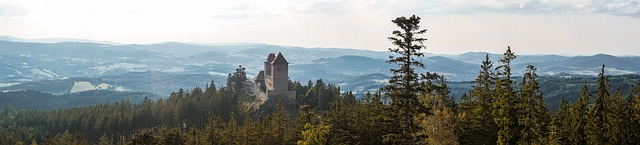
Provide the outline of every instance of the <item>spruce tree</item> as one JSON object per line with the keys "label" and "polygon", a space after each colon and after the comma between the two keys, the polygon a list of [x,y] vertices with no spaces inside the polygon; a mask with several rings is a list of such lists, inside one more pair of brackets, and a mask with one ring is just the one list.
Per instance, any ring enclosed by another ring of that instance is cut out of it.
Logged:
{"label": "spruce tree", "polygon": [[611,125],[610,115],[612,110],[608,110],[610,107],[610,99],[607,99],[612,96],[609,92],[610,86],[609,78],[605,76],[604,71],[605,66],[603,64],[601,71],[598,75],[597,85],[596,92],[596,97],[593,102],[589,109],[589,120],[585,127],[587,135],[587,144],[615,144],[612,135],[613,135],[610,129]]}
{"label": "spruce tree", "polygon": [[638,122],[636,123],[640,123],[640,83],[637,84],[638,88],[635,89],[636,93],[637,93],[633,99],[633,108],[634,112],[632,116],[636,119],[634,120]]}
{"label": "spruce tree", "polygon": [[[227,112],[231,115],[240,115],[243,113],[243,109],[241,105],[241,100],[247,96],[245,88],[245,83],[248,79],[245,71],[246,69],[240,65],[236,70],[234,73],[229,74],[227,81],[227,87],[229,91],[228,101],[227,108],[231,111]],[[231,116],[236,118],[239,116]],[[229,119],[225,117],[224,117],[222,118]]]}
{"label": "spruce tree", "polygon": [[519,97],[516,105],[517,113],[517,120],[519,135],[517,143],[520,144],[543,144],[547,133],[546,128],[547,124],[549,120],[548,110],[544,107],[544,103],[542,93],[539,89],[539,86],[537,80],[536,68],[530,64],[526,69],[523,79],[523,85],[521,89]]}
{"label": "spruce tree", "polygon": [[577,145],[587,144],[586,130],[585,127],[588,121],[589,111],[588,105],[590,104],[591,93],[590,92],[587,84],[585,84],[580,92],[580,96],[571,107],[570,114],[571,114],[570,121],[570,126],[568,126],[570,132],[567,138],[569,143]]}
{"label": "spruce tree", "polygon": [[413,142],[412,134],[418,129],[417,125],[412,121],[413,117],[424,110],[419,103],[418,96],[423,88],[420,85],[419,75],[415,72],[416,68],[424,68],[424,65],[417,59],[423,56],[422,50],[426,47],[422,43],[428,39],[417,37],[416,35],[424,34],[427,29],[419,29],[420,18],[414,15],[408,18],[403,16],[391,21],[402,29],[393,31],[393,37],[388,37],[397,48],[389,48],[389,51],[399,55],[390,55],[387,63],[395,64],[400,67],[396,69],[391,69],[392,75],[387,86],[385,86],[386,93],[391,99],[391,108],[393,111],[393,118],[397,125],[397,129],[391,134],[385,135],[387,140],[399,144],[408,144]]}
{"label": "spruce tree", "polygon": [[433,99],[422,101],[425,103],[429,103],[433,102],[433,104],[423,104],[426,105],[433,105],[433,115],[429,115],[422,113],[415,117],[415,122],[419,125],[421,129],[415,134],[419,136],[423,135],[428,137],[418,141],[417,143],[421,144],[442,145],[455,145],[459,144],[458,137],[455,133],[454,113],[452,112],[451,108],[445,105],[446,99],[442,96],[438,94],[431,96],[433,94],[425,94],[426,96],[420,99]]}
{"label": "spruce tree", "polygon": [[635,111],[633,107],[634,105],[634,95],[633,86],[631,86],[629,95],[625,100],[624,104],[621,107],[620,113],[621,121],[622,121],[620,126],[622,127],[621,130],[622,139],[621,144],[640,144],[640,130],[640,123],[633,117],[639,113]]}
{"label": "spruce tree", "polygon": [[492,110],[491,106],[493,101],[495,86],[495,75],[493,71],[493,62],[490,61],[488,53],[482,62],[481,69],[476,79],[472,83],[475,85],[472,85],[473,89],[469,91],[470,96],[466,98],[466,94],[463,94],[462,100],[457,118],[457,133],[461,144],[495,144],[497,139],[497,130],[495,122],[493,121]]}
{"label": "spruce tree", "polygon": [[605,135],[610,139],[610,143],[617,144],[621,144],[625,142],[623,133],[626,127],[627,128],[631,126],[623,126],[626,122],[622,116],[626,116],[628,114],[624,114],[624,101],[622,93],[619,86],[617,86],[616,90],[611,96],[607,98],[607,105],[605,106],[609,112],[606,117],[607,134]]}
{"label": "spruce tree", "polygon": [[[551,145],[559,145],[563,144],[561,140],[562,140],[562,136],[560,132],[561,127],[557,126],[561,123],[556,122],[558,118],[554,118],[550,124],[548,128],[549,128],[549,131],[544,143],[542,144]],[[564,102],[564,99],[563,100]]]}
{"label": "spruce tree", "polygon": [[516,58],[515,54],[511,50],[509,46],[507,50],[503,55],[503,58],[500,59],[501,65],[496,68],[497,74],[495,94],[495,99],[492,105],[492,114],[498,130],[497,135],[497,144],[501,145],[508,144],[515,144],[518,139],[515,139],[517,130],[515,130],[516,122],[514,104],[516,103],[514,90],[513,85],[511,78],[511,69],[510,65],[512,61]]}
{"label": "spruce tree", "polygon": [[[558,143],[563,144],[569,144],[568,137],[571,133],[571,114],[568,102],[563,98],[561,100],[560,107],[552,121],[552,124],[550,124],[549,129],[549,133],[555,132],[557,134],[553,135],[549,134],[549,136],[555,136],[555,138],[551,138],[558,141]],[[554,127],[556,128],[551,128]]]}

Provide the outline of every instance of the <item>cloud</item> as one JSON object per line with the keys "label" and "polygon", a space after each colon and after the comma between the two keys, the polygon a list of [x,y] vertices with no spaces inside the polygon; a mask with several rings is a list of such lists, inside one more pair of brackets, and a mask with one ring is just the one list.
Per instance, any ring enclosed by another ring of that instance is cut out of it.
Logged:
{"label": "cloud", "polygon": [[213,19],[226,20],[240,19],[244,19],[252,17],[253,16],[247,13],[241,13],[235,12],[237,13],[222,13],[214,14],[209,18]]}
{"label": "cloud", "polygon": [[519,7],[522,13],[556,13],[560,14],[575,13],[599,13],[617,15],[625,16],[640,17],[640,2],[635,0],[625,0],[623,1],[619,0],[605,1],[595,0],[573,1],[555,1],[533,0],[523,0]]}
{"label": "cloud", "polygon": [[333,14],[341,14],[349,12],[350,7],[348,1],[343,0],[339,0],[337,1],[317,1],[299,6],[294,7],[292,10],[295,13],[314,13]]}
{"label": "cloud", "polygon": [[387,8],[404,13],[432,13],[449,14],[472,13],[505,13],[528,14],[606,14],[622,16],[640,17],[640,0],[609,0],[605,1],[601,0],[522,0],[518,1],[506,0],[423,0],[410,0],[408,1],[388,1],[384,2]]}
{"label": "cloud", "polygon": [[250,7],[250,5],[246,3],[241,3],[243,4],[236,5],[231,7],[230,9],[232,10],[241,11],[248,10]]}
{"label": "cloud", "polygon": [[24,6],[16,4],[0,4],[0,16],[5,16],[9,17],[18,16],[26,16],[29,12],[29,10],[24,7]]}

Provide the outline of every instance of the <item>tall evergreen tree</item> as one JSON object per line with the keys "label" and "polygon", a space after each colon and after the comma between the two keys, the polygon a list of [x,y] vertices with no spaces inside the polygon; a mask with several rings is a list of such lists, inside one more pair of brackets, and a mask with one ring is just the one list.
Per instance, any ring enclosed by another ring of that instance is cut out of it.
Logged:
{"label": "tall evergreen tree", "polygon": [[[569,144],[568,137],[570,136],[571,132],[571,114],[568,102],[563,98],[562,97],[559,110],[557,112],[553,118],[552,122],[553,123],[549,125],[549,136],[553,136],[555,137],[553,138],[547,138],[550,140],[556,140],[560,144]],[[551,133],[556,133],[553,135],[551,135]],[[556,128],[551,128],[554,127]]]}
{"label": "tall evergreen tree", "polygon": [[591,98],[591,94],[587,84],[585,84],[580,92],[580,96],[571,107],[570,114],[571,114],[570,121],[570,125],[568,128],[570,132],[567,137],[568,143],[578,145],[587,144],[587,138],[586,131],[585,127],[588,122],[589,110],[588,106],[590,103],[589,98]]}
{"label": "tall evergreen tree", "polygon": [[511,50],[509,46],[507,50],[503,55],[503,58],[500,59],[501,65],[496,68],[497,74],[495,94],[495,99],[492,106],[492,113],[493,117],[498,129],[497,136],[497,144],[501,145],[508,144],[516,144],[517,139],[514,137],[517,137],[515,127],[517,124],[515,123],[516,119],[515,110],[514,104],[516,104],[516,100],[513,85],[511,78],[511,69],[510,65],[512,61],[516,58],[515,54]]}
{"label": "tall evergreen tree", "polygon": [[545,140],[547,131],[546,127],[548,124],[550,118],[549,117],[548,110],[544,107],[544,103],[542,93],[539,88],[537,80],[536,68],[529,64],[523,78],[522,86],[517,103],[515,107],[517,111],[517,120],[519,135],[517,143],[520,144],[543,144]]}
{"label": "tall evergreen tree", "polygon": [[640,123],[640,81],[637,86],[638,88],[635,89],[635,93],[637,93],[633,99],[633,106],[634,114],[632,116],[636,119],[634,120],[638,122],[636,123]]}
{"label": "tall evergreen tree", "polygon": [[397,48],[389,48],[389,51],[399,55],[390,55],[388,63],[396,64],[400,67],[396,69],[390,69],[393,75],[389,81],[389,85],[385,86],[386,94],[391,97],[391,104],[395,121],[398,126],[394,133],[386,135],[388,140],[393,140],[394,143],[404,144],[408,144],[412,142],[412,133],[416,131],[418,127],[413,121],[413,117],[423,110],[418,100],[420,93],[423,88],[420,85],[419,76],[415,71],[416,67],[424,69],[424,65],[417,58],[424,56],[421,50],[426,47],[422,43],[428,39],[415,36],[417,35],[424,34],[427,29],[420,29],[420,18],[414,15],[408,18],[403,16],[391,21],[402,29],[393,31],[393,37],[388,37]]}
{"label": "tall evergreen tree", "polygon": [[603,65],[599,74],[597,82],[598,86],[596,89],[596,97],[590,107],[589,112],[589,121],[585,128],[587,135],[587,144],[619,144],[619,137],[620,135],[618,129],[619,129],[618,125],[619,121],[617,115],[617,106],[614,105],[621,105],[619,104],[615,104],[617,95],[613,96],[608,92],[611,87],[608,77],[605,74],[605,66]]}
{"label": "tall evergreen tree", "polygon": [[549,126],[549,131],[545,140],[543,143],[543,144],[550,145],[561,145],[562,143],[561,139],[562,137],[559,132],[560,128],[560,127],[556,126],[561,123],[557,123],[556,120],[559,118],[553,118],[552,121]]}
{"label": "tall evergreen tree", "polygon": [[431,100],[425,100],[421,102],[426,103],[430,104],[423,104],[426,106],[432,106],[434,110],[433,111],[433,115],[428,115],[424,113],[419,114],[415,119],[416,123],[419,125],[420,129],[415,135],[422,136],[428,136],[428,138],[424,138],[416,143],[422,144],[443,145],[455,145],[459,144],[458,137],[455,133],[454,114],[449,106],[448,108],[445,103],[446,99],[442,96],[438,94],[431,96],[433,94],[425,94],[426,96],[420,99],[433,99]]}
{"label": "tall evergreen tree", "polygon": [[495,122],[493,121],[492,110],[491,106],[493,101],[495,86],[495,75],[493,71],[493,62],[490,61],[488,53],[482,63],[480,71],[476,79],[473,81],[472,90],[469,91],[470,97],[463,97],[467,95],[463,94],[462,100],[457,118],[457,133],[461,144],[495,144],[497,137],[497,130]]}
{"label": "tall evergreen tree", "polygon": [[[234,73],[229,74],[227,81],[227,88],[229,92],[227,97],[229,97],[226,101],[228,102],[226,107],[230,110],[228,113],[232,115],[241,115],[243,112],[242,103],[241,105],[241,100],[247,96],[247,94],[245,88],[245,83],[248,79],[245,71],[246,69],[240,65],[236,70]],[[239,117],[237,116],[232,116],[235,117]]]}
{"label": "tall evergreen tree", "polygon": [[639,113],[640,112],[636,112],[633,107],[635,102],[634,101],[634,95],[633,86],[631,86],[629,96],[625,99],[624,103],[620,107],[619,115],[621,120],[622,121],[620,125],[621,127],[621,137],[622,141],[619,143],[624,144],[640,144],[640,132],[637,130],[640,130],[640,123],[633,117]]}

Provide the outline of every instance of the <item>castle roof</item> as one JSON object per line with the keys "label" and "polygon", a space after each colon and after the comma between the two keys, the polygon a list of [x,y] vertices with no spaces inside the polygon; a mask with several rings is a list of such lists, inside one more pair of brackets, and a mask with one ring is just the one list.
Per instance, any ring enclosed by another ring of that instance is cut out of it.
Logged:
{"label": "castle roof", "polygon": [[282,54],[279,52],[278,54],[273,61],[273,62],[270,63],[272,64],[289,64]]}
{"label": "castle roof", "polygon": [[276,57],[274,53],[270,53],[267,57],[267,58],[265,62],[269,62],[269,63],[273,62],[273,61],[275,58]]}
{"label": "castle roof", "polygon": [[263,81],[264,79],[264,71],[260,71],[256,77],[255,76],[254,80],[259,81]]}

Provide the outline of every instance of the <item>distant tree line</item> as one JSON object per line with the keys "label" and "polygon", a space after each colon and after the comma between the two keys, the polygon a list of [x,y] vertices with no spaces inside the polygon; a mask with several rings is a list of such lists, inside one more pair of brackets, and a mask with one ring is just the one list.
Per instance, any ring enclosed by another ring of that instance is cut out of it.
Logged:
{"label": "distant tree line", "polygon": [[429,144],[440,145],[471,144],[547,144],[551,145],[614,144],[640,144],[640,86],[632,86],[625,97],[618,87],[613,92],[603,64],[597,80],[595,90],[590,90],[585,83],[578,99],[572,103],[562,100],[558,110],[549,110],[540,89],[536,66],[529,65],[520,81],[512,77],[511,62],[517,58],[509,46],[496,67],[488,56],[483,61],[478,75],[472,83],[473,89],[462,95],[460,101],[454,101],[444,76],[432,72],[419,73],[414,70],[425,66],[419,60],[423,53],[425,39],[416,36],[427,31],[419,27],[420,17],[413,16],[396,18],[392,22],[402,29],[393,31],[394,36],[389,38],[396,47],[388,49],[393,53],[387,63],[396,64],[397,68],[393,69],[389,84],[377,92],[368,94],[361,99],[357,99],[349,92],[340,93],[340,89],[334,85],[326,84],[320,80],[303,85],[298,82],[291,82],[291,89],[296,90],[298,106],[290,106],[277,102],[275,111],[258,114],[249,105],[253,101],[243,88],[246,77],[242,66],[230,75],[226,85],[218,88],[213,82],[203,89],[197,87],[190,91],[179,90],[166,99],[146,100],[137,105],[126,101],[71,109],[48,111],[31,110],[17,111],[7,107],[0,114],[0,144],[24,144],[28,143],[45,144],[270,144]]}

